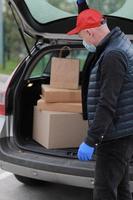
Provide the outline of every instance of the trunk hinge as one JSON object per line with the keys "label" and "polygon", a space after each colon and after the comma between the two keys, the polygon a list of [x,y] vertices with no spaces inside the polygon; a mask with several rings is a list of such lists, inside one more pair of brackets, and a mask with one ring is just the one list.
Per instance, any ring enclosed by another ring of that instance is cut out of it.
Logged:
{"label": "trunk hinge", "polygon": [[29,56],[31,57],[31,53],[26,40],[23,33],[21,26],[20,26],[15,14],[14,9],[13,11],[12,4],[9,2],[8,2],[12,12],[14,18],[18,28],[18,30],[20,34],[25,46]]}

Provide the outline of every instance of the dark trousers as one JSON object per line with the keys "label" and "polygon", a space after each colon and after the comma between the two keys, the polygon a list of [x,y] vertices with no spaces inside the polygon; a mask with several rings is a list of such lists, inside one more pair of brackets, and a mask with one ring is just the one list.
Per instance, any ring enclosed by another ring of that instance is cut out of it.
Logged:
{"label": "dark trousers", "polygon": [[131,200],[132,198],[130,191],[129,184],[129,162],[133,153],[133,136],[129,136],[115,140],[104,142],[97,147],[96,152],[96,164],[95,177],[95,181],[93,197],[94,200]]}

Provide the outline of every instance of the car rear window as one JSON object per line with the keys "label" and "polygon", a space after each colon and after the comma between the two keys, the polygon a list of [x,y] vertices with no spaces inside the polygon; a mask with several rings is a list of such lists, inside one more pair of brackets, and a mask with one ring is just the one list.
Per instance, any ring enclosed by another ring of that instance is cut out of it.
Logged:
{"label": "car rear window", "polygon": [[[43,24],[60,19],[65,18],[72,16],[74,15],[68,11],[65,11],[59,8],[58,6],[56,7],[51,3],[50,3],[46,0],[34,0],[36,1],[30,0],[24,0],[27,6],[28,7],[31,14],[38,22]],[[59,2],[57,0],[55,1]],[[61,1],[60,2],[61,4]]]}
{"label": "car rear window", "polygon": [[45,75],[50,75],[51,71],[51,62],[53,57],[59,57],[73,59],[79,59],[80,63],[80,71],[82,71],[84,64],[88,54],[88,52],[87,50],[83,48],[84,49],[66,49],[62,50],[62,54],[59,49],[49,51],[43,55],[42,55],[40,59],[35,62],[33,69],[30,74],[30,78],[41,77]]}
{"label": "car rear window", "polygon": [[[24,0],[29,10],[32,15],[38,22],[44,24],[53,21],[77,15],[77,11],[78,11],[77,7],[76,0],[39,0],[35,1],[31,0]],[[109,14],[120,17],[125,17],[129,19],[133,19],[132,9],[133,5],[133,1],[129,0],[92,0],[87,0],[87,2],[90,7],[95,8],[101,10],[103,14]]]}

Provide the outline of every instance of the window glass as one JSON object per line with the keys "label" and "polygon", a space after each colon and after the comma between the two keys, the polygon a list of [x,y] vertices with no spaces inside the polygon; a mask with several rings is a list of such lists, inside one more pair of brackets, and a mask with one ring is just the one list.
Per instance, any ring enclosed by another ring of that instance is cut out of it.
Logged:
{"label": "window glass", "polygon": [[47,65],[48,66],[51,59],[51,54],[53,53],[48,53],[50,54],[47,54],[40,59],[36,64],[31,74],[31,77],[39,77],[43,75],[44,71],[48,70],[47,69]]}
{"label": "window glass", "polygon": [[[48,23],[48,22],[72,16],[77,15],[77,11],[78,11],[77,7],[76,0],[34,0],[36,1],[30,0],[24,0],[28,7],[33,17],[40,23]],[[119,15],[121,17],[126,16],[131,19],[133,18],[132,10],[133,2],[132,0],[91,0],[87,0],[88,5],[93,8],[99,9],[100,10],[105,14],[111,14],[119,10],[120,10]],[[119,9],[122,8],[122,11]],[[128,12],[128,17],[127,14],[127,10]],[[39,13],[38,11],[39,9]]]}
{"label": "window glass", "polygon": [[43,24],[46,23],[57,20],[59,19],[68,17],[73,16],[73,14],[68,12],[67,11],[67,10],[60,9],[60,5],[59,7],[58,3],[65,2],[63,1],[59,1],[56,0],[55,2],[57,1],[57,6],[53,6],[55,5],[50,3],[46,0],[24,0],[26,4],[29,9],[29,10],[32,15],[38,22]]}
{"label": "window glass", "polygon": [[[88,5],[91,7],[101,10],[104,14],[108,14],[112,13],[116,11],[122,7],[126,1],[127,0],[116,0],[118,1],[114,0],[87,0]],[[76,13],[77,11],[77,9],[75,9],[76,0],[61,0],[63,1],[58,0],[54,1],[56,0],[47,0],[47,2],[48,2],[52,5],[56,7],[61,9],[62,10],[73,13]]]}
{"label": "window glass", "polygon": [[84,64],[88,54],[88,51],[85,49],[72,49],[66,48],[62,50],[57,49],[53,51],[53,50],[42,56],[36,64],[35,64],[33,69],[30,75],[30,78],[39,77],[41,77],[45,75],[50,75],[51,69],[51,62],[53,57],[57,57],[73,59],[79,59],[80,63],[80,71],[82,71]]}
{"label": "window glass", "polygon": [[117,11],[118,10],[125,4],[126,0],[87,0],[89,6],[90,4],[90,7],[93,7],[97,9],[102,11],[102,13],[106,14],[110,14]]}

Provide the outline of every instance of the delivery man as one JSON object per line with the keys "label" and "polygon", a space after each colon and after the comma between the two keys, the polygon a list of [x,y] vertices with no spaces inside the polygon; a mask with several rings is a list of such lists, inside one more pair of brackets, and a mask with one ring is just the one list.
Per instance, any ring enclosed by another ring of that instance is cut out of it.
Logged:
{"label": "delivery man", "polygon": [[91,160],[94,150],[96,150],[96,164],[95,175],[94,196],[94,200],[130,200],[132,199],[129,187],[129,164],[133,151],[133,46],[125,34],[121,31],[119,27],[115,27],[110,31],[107,25],[106,20],[100,11],[94,9],[88,8],[85,0],[78,0],[79,15],[77,17],[76,27],[67,34],[77,34],[82,38],[84,47],[90,52],[83,71],[82,92],[83,115],[84,119],[87,119],[89,123],[89,127],[87,136],[78,148],[78,159],[82,161]]}

